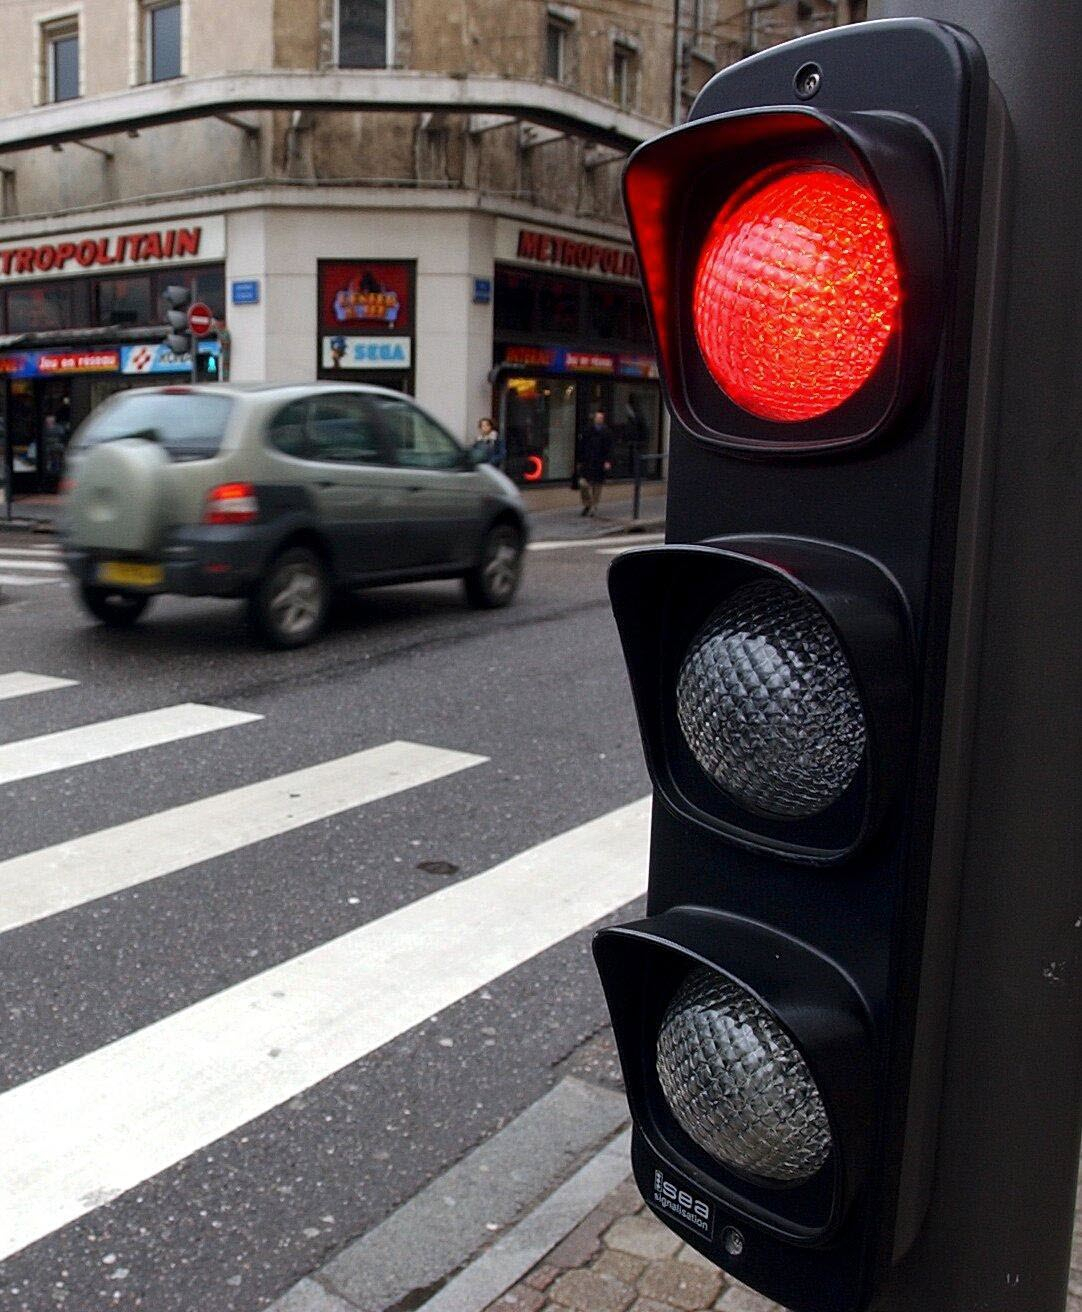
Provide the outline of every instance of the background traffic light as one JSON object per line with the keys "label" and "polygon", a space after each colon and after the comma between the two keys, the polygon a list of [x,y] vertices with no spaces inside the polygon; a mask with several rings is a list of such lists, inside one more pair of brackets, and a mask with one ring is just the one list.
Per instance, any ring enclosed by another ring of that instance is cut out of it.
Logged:
{"label": "background traffic light", "polygon": [[928,1196],[949,977],[983,564],[996,222],[1001,202],[1002,120],[979,47],[957,27],[905,20],[841,28],[780,47],[722,72],[701,92],[688,124],[639,149],[628,165],[624,189],[673,425],[666,547],[627,553],[613,562],[610,585],[656,796],[646,919],[600,932],[595,944],[635,1122],[633,1157],[638,1182],[653,1210],[722,1267],[797,1312],[849,1312],[866,1306],[884,1272],[914,1241]]}
{"label": "background traffic light", "polygon": [[178,356],[187,354],[193,350],[193,338],[188,326],[188,311],[192,302],[191,288],[181,285],[169,285],[162,291],[162,299],[165,309],[166,324],[168,332],[165,343],[169,350]]}

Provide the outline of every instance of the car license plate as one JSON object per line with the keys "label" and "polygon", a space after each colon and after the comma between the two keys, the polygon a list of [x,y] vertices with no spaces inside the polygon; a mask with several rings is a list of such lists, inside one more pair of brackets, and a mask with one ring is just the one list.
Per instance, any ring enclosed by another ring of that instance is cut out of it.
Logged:
{"label": "car license plate", "polygon": [[162,565],[119,561],[104,561],[97,566],[97,581],[101,584],[130,587],[149,588],[161,586],[164,582],[164,570]]}

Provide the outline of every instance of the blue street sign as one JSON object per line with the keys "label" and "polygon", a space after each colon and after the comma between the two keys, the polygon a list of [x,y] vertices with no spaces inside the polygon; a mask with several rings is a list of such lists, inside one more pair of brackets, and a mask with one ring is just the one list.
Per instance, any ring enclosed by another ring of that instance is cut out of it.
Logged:
{"label": "blue street sign", "polygon": [[473,283],[473,302],[476,304],[489,304],[492,299],[492,280],[485,278],[474,278]]}
{"label": "blue street sign", "polygon": [[233,305],[249,305],[260,304],[260,280],[253,279],[251,280],[234,280],[231,285],[231,297]]}

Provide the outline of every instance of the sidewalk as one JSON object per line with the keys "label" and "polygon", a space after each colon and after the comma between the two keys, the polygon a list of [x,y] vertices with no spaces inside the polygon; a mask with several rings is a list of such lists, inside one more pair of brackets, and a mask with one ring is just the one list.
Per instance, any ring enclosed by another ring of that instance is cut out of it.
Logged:
{"label": "sidewalk", "polygon": [[594,516],[583,517],[579,493],[568,486],[522,489],[529,516],[534,540],[583,539],[625,532],[658,532],[664,528],[666,491],[663,483],[652,482],[643,486],[638,520],[633,519],[633,494],[630,484],[607,485],[602,502]]}
{"label": "sidewalk", "polygon": [[[581,1067],[390,1216],[272,1303],[267,1312],[782,1312],[786,1311],[718,1270],[651,1214],[630,1177],[628,1115],[609,1043],[599,1035]],[[1082,1209],[1076,1215],[1070,1286],[1064,1312],[1082,1312]]]}

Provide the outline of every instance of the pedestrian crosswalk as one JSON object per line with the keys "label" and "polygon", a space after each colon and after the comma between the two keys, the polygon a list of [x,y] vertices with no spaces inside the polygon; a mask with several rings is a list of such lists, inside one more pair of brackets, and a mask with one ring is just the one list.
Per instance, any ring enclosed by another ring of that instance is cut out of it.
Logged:
{"label": "pedestrian crosswalk", "polygon": [[[583,823],[288,958],[0,1093],[0,1263],[293,1099],[637,898],[645,891],[648,807],[644,798]],[[388,741],[271,778],[260,778],[258,755],[250,754],[252,777],[239,786],[0,862],[0,954],[7,934],[163,878],[312,826],[312,842],[322,842],[320,824],[395,795],[421,813],[439,782],[486,766],[486,756],[414,742]],[[0,747],[0,784],[8,784],[137,752],[143,754],[190,736],[250,732],[263,717],[246,711],[187,703],[94,722]],[[23,672],[0,674],[0,698],[46,694],[73,681]],[[199,908],[199,876],[185,889],[194,918]]]}
{"label": "pedestrian crosswalk", "polygon": [[64,582],[66,568],[60,558],[59,550],[53,543],[30,547],[6,547],[0,544],[0,584],[13,588],[25,588],[44,585],[54,585]]}

